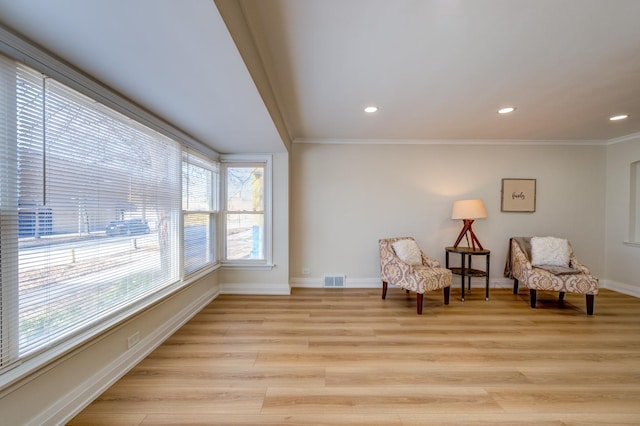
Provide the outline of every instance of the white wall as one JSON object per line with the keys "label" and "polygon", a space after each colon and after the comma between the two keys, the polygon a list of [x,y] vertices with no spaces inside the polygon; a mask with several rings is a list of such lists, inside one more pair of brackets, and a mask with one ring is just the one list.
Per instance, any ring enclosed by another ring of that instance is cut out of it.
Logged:
{"label": "white wall", "polygon": [[[604,237],[606,162],[606,147],[585,144],[577,145],[417,144],[408,145],[298,143],[293,146],[291,214],[291,276],[293,286],[318,286],[324,273],[347,274],[347,286],[365,286],[380,285],[377,239],[396,236],[414,236],[424,251],[444,262],[444,247],[454,244],[462,223],[450,219],[452,204],[457,199],[481,198],[486,202],[489,218],[475,221],[474,230],[482,244],[491,251],[491,280],[494,285],[509,283],[502,277],[509,236],[552,235],[570,239],[578,256],[597,275],[604,274]],[[535,213],[504,213],[500,211],[501,178],[532,178],[537,180],[537,208]],[[309,275],[302,275],[303,268],[311,270]]]}
{"label": "white wall", "polygon": [[640,246],[634,246],[625,244],[629,239],[630,209],[630,194],[631,164],[640,160],[640,134],[635,134],[622,141],[613,143],[607,147],[607,157],[606,242],[605,275],[608,281],[606,286],[640,297]]}

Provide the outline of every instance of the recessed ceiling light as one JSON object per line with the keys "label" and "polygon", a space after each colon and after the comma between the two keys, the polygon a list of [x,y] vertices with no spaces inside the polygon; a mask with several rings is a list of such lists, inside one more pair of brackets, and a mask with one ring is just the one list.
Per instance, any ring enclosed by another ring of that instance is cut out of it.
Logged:
{"label": "recessed ceiling light", "polygon": [[504,107],[498,110],[499,115],[500,114],[507,114],[512,112],[515,111],[516,108],[514,107]]}
{"label": "recessed ceiling light", "polygon": [[364,111],[368,113],[373,113],[378,111],[378,107],[376,106],[368,106],[364,108]]}
{"label": "recessed ceiling light", "polygon": [[610,117],[609,120],[611,121],[615,121],[622,120],[628,118],[628,115],[624,114],[620,115],[618,115]]}

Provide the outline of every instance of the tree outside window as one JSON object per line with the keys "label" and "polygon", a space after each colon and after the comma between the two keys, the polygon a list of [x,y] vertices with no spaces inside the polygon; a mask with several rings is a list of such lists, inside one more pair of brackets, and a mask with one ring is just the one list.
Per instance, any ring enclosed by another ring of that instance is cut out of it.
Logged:
{"label": "tree outside window", "polygon": [[226,169],[226,249],[225,256],[227,260],[265,260],[265,255],[265,187],[264,183],[265,173],[265,164],[244,164],[242,165],[228,165]]}

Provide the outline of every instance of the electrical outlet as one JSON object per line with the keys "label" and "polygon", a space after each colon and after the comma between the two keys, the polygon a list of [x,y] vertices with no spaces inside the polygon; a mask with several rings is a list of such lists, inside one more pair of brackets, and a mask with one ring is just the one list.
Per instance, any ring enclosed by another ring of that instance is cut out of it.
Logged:
{"label": "electrical outlet", "polygon": [[305,275],[309,275],[310,273],[310,269],[308,268],[303,268],[302,270],[302,274]]}
{"label": "electrical outlet", "polygon": [[139,343],[140,339],[140,334],[139,332],[135,332],[135,333],[128,337],[127,342],[128,348],[132,348],[134,346]]}

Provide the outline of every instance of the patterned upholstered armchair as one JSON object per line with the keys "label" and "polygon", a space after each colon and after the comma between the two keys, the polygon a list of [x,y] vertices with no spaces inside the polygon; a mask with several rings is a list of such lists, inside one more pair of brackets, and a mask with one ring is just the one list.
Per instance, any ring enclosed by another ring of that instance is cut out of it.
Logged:
{"label": "patterned upholstered armchair", "polygon": [[[578,261],[569,242],[565,240],[549,237],[512,237],[509,243],[509,250],[505,270],[505,276],[514,280],[513,292],[517,295],[519,282],[529,289],[530,306],[535,309],[538,290],[559,292],[559,300],[563,299],[566,292],[586,294],[586,309],[588,315],[593,315],[594,303],[594,296],[598,294],[599,283],[597,278],[591,275],[588,268]],[[557,255],[558,251],[565,253]],[[544,253],[549,251],[551,255]]]}
{"label": "patterned upholstered armchair", "polygon": [[443,289],[444,293],[444,304],[449,305],[450,288],[452,281],[452,274],[450,270],[440,267],[439,261],[424,254],[419,248],[414,238],[409,237],[380,239],[379,244],[382,287],[382,299],[386,298],[388,284],[392,284],[405,289],[407,293],[412,291],[417,293],[417,314],[422,314],[424,292]]}

